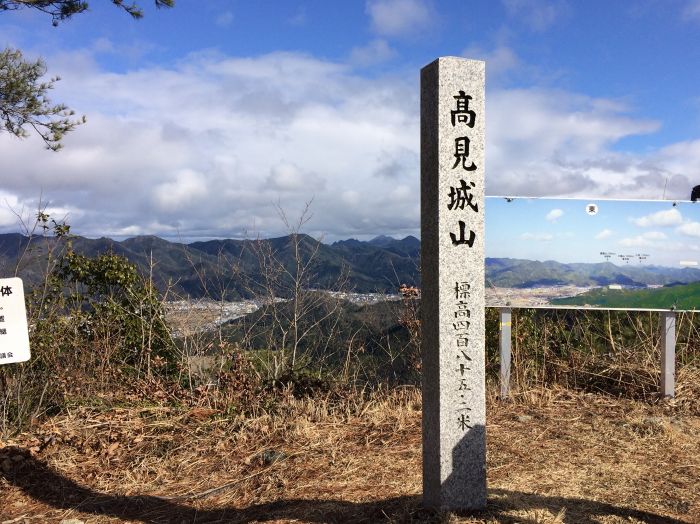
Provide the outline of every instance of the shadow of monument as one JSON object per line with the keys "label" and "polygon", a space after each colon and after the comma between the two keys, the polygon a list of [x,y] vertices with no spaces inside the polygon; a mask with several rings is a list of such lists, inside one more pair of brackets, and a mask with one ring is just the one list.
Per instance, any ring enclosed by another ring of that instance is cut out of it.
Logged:
{"label": "shadow of monument", "polygon": [[527,510],[546,510],[553,515],[558,515],[560,511],[565,510],[561,522],[568,524],[600,524],[602,518],[615,516],[627,521],[634,519],[649,524],[690,524],[691,521],[686,521],[660,515],[650,512],[581,498],[539,495],[502,489],[489,489],[488,509],[485,515],[498,517],[499,521],[506,524],[534,524],[542,522],[542,518],[516,516],[509,516],[508,512]]}
{"label": "shadow of monument", "polygon": [[[13,461],[14,469],[8,473],[0,473],[0,477],[20,489],[31,498],[57,509],[71,509],[92,515],[113,517],[151,524],[178,523],[241,523],[277,520],[300,520],[310,522],[372,522],[389,521],[438,522],[442,520],[439,514],[422,508],[420,495],[406,496],[359,503],[338,500],[286,499],[239,508],[197,509],[182,503],[149,495],[126,496],[112,495],[91,490],[61,475],[23,449],[7,447],[3,452],[22,459]],[[506,523],[528,523],[527,519],[511,517],[506,513],[516,510],[548,509],[557,514],[562,507],[567,509],[565,523],[593,524],[601,516],[615,516],[638,519],[644,522],[664,524],[683,524],[681,521],[650,513],[582,499],[544,496],[498,489],[489,490],[489,509],[474,515],[494,519]]]}
{"label": "shadow of monument", "polygon": [[[488,497],[484,491],[485,484],[478,479],[485,479],[486,459],[485,455],[486,429],[484,425],[474,425],[464,436],[452,450],[453,473],[442,484],[443,496],[450,500],[464,500],[464,490],[471,489],[474,496],[474,504],[480,506],[487,500],[487,508],[477,512],[467,512],[453,511],[458,514],[481,514],[485,517],[497,517],[500,523],[541,523],[541,518],[507,515],[511,512],[522,510],[546,510],[556,516],[563,510],[562,522],[566,524],[598,524],[601,517],[617,516],[627,520],[632,518],[648,523],[664,524],[679,523],[683,521],[648,512],[580,498],[541,495],[495,488],[486,490]],[[477,469],[484,468],[482,476]]]}
{"label": "shadow of monument", "polygon": [[[452,473],[441,483],[439,497],[433,494],[425,498],[426,504],[431,507],[438,507],[451,510],[458,508],[478,509],[484,507],[487,503],[486,476],[486,427],[481,424],[476,424],[469,429],[459,441],[452,451]],[[457,430],[457,425],[452,429]],[[445,427],[440,429],[445,432]],[[437,479],[432,479],[433,484]],[[428,488],[424,485],[426,492]]]}

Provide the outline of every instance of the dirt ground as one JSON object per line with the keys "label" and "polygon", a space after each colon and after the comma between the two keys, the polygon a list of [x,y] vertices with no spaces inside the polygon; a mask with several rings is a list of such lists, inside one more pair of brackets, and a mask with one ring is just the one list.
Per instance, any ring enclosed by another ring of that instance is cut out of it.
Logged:
{"label": "dirt ground", "polygon": [[99,409],[83,406],[66,415],[45,420],[36,430],[0,444],[0,523],[87,523],[142,522],[148,523],[329,522],[599,523],[700,523],[700,417],[671,402],[646,403],[562,390],[531,390],[506,403],[489,397],[487,434],[489,498],[488,510],[470,515],[438,514],[421,508],[421,462],[420,393],[408,387],[364,401],[350,399],[337,405],[323,399],[299,400],[288,398],[272,415],[232,418],[207,408],[178,409],[159,406]]}

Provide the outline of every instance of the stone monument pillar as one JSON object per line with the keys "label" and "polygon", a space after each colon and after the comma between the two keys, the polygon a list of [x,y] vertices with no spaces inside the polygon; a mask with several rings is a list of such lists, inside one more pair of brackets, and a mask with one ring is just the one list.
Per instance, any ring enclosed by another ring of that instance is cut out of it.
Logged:
{"label": "stone monument pillar", "polygon": [[422,303],[423,435],[423,498],[425,506],[447,510],[482,509],[486,504],[485,382],[484,221],[485,62],[443,56],[421,70],[421,242]]}

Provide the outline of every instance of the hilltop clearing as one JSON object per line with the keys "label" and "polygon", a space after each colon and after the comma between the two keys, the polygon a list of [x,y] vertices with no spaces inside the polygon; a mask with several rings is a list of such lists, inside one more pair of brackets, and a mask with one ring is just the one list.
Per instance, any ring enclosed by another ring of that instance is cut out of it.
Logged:
{"label": "hilltop clearing", "polygon": [[204,407],[182,408],[160,406],[117,408],[79,407],[67,415],[50,418],[34,430],[2,443],[0,497],[3,522],[59,522],[63,519],[78,519],[86,523],[147,522],[387,522],[688,523],[700,521],[700,466],[697,455],[700,444],[700,416],[683,408],[684,402],[651,404],[556,389],[530,390],[505,403],[490,396],[488,410],[488,456],[489,510],[479,515],[437,515],[420,508],[421,464],[420,394],[411,387],[363,397],[285,399],[275,415],[264,411],[245,419]]}

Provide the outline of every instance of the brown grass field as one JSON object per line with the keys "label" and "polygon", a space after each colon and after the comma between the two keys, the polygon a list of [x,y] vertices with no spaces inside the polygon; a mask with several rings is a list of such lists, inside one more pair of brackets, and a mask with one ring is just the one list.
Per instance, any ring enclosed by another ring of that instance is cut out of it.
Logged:
{"label": "brown grass field", "polygon": [[421,508],[421,393],[412,387],[371,395],[361,401],[351,395],[343,400],[287,398],[274,416],[261,412],[254,417],[229,418],[210,408],[135,407],[123,408],[75,407],[69,414],[47,419],[30,432],[0,443],[0,520],[1,524],[143,522],[147,523],[338,522],[589,523],[700,523],[700,417],[694,405],[691,410],[681,392],[675,401],[642,402],[544,387],[520,393],[512,401],[499,401],[491,391],[488,402],[488,463],[489,505],[485,512],[461,515],[435,513]]}

